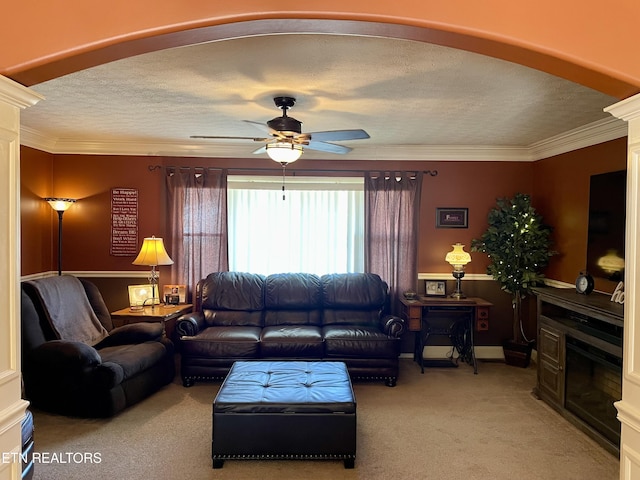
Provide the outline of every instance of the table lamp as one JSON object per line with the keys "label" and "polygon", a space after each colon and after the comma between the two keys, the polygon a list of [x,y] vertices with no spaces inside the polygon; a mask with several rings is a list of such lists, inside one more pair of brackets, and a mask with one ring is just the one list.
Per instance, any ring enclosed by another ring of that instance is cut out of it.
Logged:
{"label": "table lamp", "polygon": [[169,256],[164,246],[163,239],[153,236],[151,237],[144,238],[143,244],[137,257],[133,262],[134,265],[143,265],[152,267],[149,278],[152,288],[152,308],[154,308],[154,302],[156,297],[155,292],[158,282],[158,273],[155,268],[157,265],[170,265],[174,263],[172,259]]}
{"label": "table lamp", "polygon": [[466,298],[461,289],[461,280],[464,276],[464,266],[472,260],[470,254],[464,251],[464,245],[460,243],[457,243],[453,245],[452,244],[453,250],[447,253],[445,259],[453,268],[452,274],[456,281],[456,290],[449,296],[458,299]]}

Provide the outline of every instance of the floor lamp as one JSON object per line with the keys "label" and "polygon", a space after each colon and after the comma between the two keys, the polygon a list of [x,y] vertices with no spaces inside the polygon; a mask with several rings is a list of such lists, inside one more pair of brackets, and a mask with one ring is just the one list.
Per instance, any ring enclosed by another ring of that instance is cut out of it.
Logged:
{"label": "floor lamp", "polygon": [[76,199],[64,198],[57,198],[50,197],[43,199],[48,202],[51,206],[58,214],[58,256],[57,260],[58,266],[58,275],[60,276],[62,273],[62,226],[63,216],[64,212],[70,208],[72,204],[76,202]]}
{"label": "floor lamp", "polygon": [[152,267],[149,278],[152,288],[151,304],[153,310],[156,296],[155,293],[158,282],[158,273],[155,269],[156,266],[163,265],[170,265],[174,263],[172,259],[169,256],[164,246],[163,239],[154,236],[145,238],[144,239],[142,246],[138,255],[133,262],[134,265],[143,265]]}

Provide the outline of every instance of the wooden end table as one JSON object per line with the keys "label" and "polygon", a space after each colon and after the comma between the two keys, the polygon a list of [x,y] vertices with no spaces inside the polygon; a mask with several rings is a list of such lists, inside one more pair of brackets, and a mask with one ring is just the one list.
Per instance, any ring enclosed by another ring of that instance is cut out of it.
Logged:
{"label": "wooden end table", "polygon": [[163,332],[169,339],[174,340],[175,322],[182,315],[192,311],[192,304],[188,304],[168,305],[160,304],[161,305],[147,306],[140,310],[133,310],[126,308],[111,312],[111,316],[115,328],[132,323],[143,322],[161,322],[163,326]]}

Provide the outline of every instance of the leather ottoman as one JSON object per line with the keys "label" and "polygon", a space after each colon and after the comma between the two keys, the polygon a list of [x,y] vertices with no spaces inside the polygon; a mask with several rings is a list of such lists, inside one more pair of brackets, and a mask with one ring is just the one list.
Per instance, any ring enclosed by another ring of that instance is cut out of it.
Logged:
{"label": "leather ottoman", "polygon": [[234,363],[213,402],[213,427],[212,452],[213,468],[222,468],[225,459],[325,459],[343,460],[345,468],[353,468],[356,454],[356,402],[346,365],[340,362],[270,361],[240,361]]}

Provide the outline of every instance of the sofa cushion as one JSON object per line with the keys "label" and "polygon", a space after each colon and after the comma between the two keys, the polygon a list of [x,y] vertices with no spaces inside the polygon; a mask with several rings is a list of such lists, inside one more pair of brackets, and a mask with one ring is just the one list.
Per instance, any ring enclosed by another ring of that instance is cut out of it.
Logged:
{"label": "sofa cushion", "polygon": [[221,326],[219,327],[208,327],[194,336],[185,336],[181,337],[180,351],[183,356],[214,358],[257,358],[259,355],[259,348],[261,327],[233,326]]}
{"label": "sofa cushion", "polygon": [[321,297],[322,293],[320,279],[317,275],[305,273],[286,273],[282,274],[273,274],[268,276],[265,281],[265,325],[321,325],[321,308],[322,304]]}
{"label": "sofa cushion", "polygon": [[324,313],[323,311],[323,324],[377,325],[386,300],[388,287],[377,274],[363,273],[349,273],[347,274],[329,274],[321,277]]}
{"label": "sofa cushion", "polygon": [[265,358],[274,357],[283,357],[322,358],[324,349],[322,334],[320,327],[301,325],[290,325],[288,326],[273,326],[263,328],[261,336],[261,357]]}
{"label": "sofa cushion", "polygon": [[264,276],[260,275],[241,272],[216,272],[211,274],[200,284],[201,306],[207,324],[217,326],[233,325],[238,326],[262,326],[263,320],[264,299],[263,292]]}
{"label": "sofa cushion", "polygon": [[397,358],[400,353],[400,341],[388,336],[375,327],[361,327],[351,326],[332,325],[323,327],[323,335],[325,343],[325,357],[339,357],[344,358],[348,357],[369,358]]}

